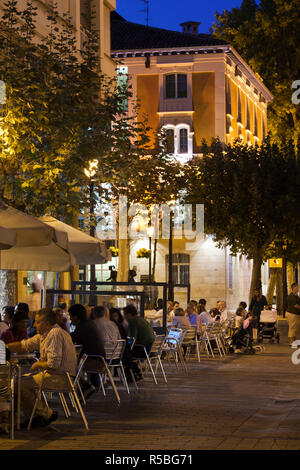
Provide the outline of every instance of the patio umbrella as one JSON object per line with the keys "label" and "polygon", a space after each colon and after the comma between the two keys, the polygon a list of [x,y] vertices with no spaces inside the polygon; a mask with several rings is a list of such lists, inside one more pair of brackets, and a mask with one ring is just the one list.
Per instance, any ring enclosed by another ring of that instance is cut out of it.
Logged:
{"label": "patio umbrella", "polygon": [[[0,269],[5,270],[22,270],[45,271],[69,271],[71,267],[75,265],[76,261],[72,255],[62,248],[56,242],[56,236],[53,228],[36,218],[11,207],[0,201],[0,228],[3,227],[3,233],[14,235],[13,243],[9,244],[13,248],[1,250],[0,263]],[[63,243],[63,237],[65,237],[64,244],[67,244],[67,234],[61,236],[61,243]],[[4,248],[7,244],[7,239],[4,239]],[[0,250],[1,248],[1,229],[0,231]]]}
{"label": "patio umbrella", "polygon": [[5,250],[10,248],[16,244],[17,238],[17,232],[11,229],[7,229],[4,227],[0,226],[0,250]]}
{"label": "patio umbrella", "polygon": [[23,247],[30,246],[42,246],[49,245],[54,239],[54,234],[53,229],[36,218],[20,211],[0,201],[0,226],[6,229],[12,230],[16,233],[17,237],[14,245]]}
{"label": "patio umbrella", "polygon": [[104,264],[111,259],[111,255],[106,248],[104,243],[98,239],[91,236],[77,229],[50,216],[44,216],[39,218],[39,220],[51,227],[55,231],[55,235],[58,245],[69,253],[75,260],[78,265]]}

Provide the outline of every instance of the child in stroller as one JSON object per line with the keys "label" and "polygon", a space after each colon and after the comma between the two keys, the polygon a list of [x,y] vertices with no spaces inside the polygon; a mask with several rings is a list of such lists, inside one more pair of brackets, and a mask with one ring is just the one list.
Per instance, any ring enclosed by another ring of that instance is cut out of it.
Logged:
{"label": "child in stroller", "polygon": [[258,342],[262,343],[265,338],[269,339],[270,343],[273,343],[276,339],[278,344],[280,340],[280,335],[278,331],[278,324],[277,311],[273,309],[271,305],[267,305],[261,313],[259,327]]}

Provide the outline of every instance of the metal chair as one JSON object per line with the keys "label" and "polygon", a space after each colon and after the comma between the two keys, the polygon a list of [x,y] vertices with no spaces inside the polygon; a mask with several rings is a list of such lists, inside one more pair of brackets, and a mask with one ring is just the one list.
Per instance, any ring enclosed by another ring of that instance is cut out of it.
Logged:
{"label": "metal chair", "polygon": [[211,334],[214,324],[214,322],[209,322],[211,323],[207,323],[203,328],[202,326],[202,332],[199,338],[199,347],[200,353],[204,345],[207,356],[210,357],[210,354],[213,358],[214,356],[213,348],[211,342],[212,337]]}
{"label": "metal chair", "polygon": [[162,351],[166,353],[168,362],[170,363],[170,356],[174,358],[174,360],[177,370],[178,368],[178,362],[179,362],[187,374],[187,368],[182,354],[181,347],[182,342],[186,334],[187,330],[188,329],[171,328],[168,333],[168,334],[165,338],[163,349]]}
{"label": "metal chair", "polygon": [[221,338],[222,334],[222,325],[218,322],[212,322],[214,323],[209,323],[207,324],[202,337],[201,341],[201,345],[205,345],[206,350],[208,354],[209,357],[210,353],[214,359],[215,356],[212,343],[214,340],[214,343],[219,353],[220,357],[221,357],[225,354],[225,350],[223,346]]}
{"label": "metal chair", "polygon": [[68,394],[74,407],[76,411],[80,413],[82,419],[85,427],[88,431],[88,424],[77,394],[75,387],[79,376],[77,375],[73,382],[69,373],[65,372],[64,374],[67,380],[66,381],[68,385],[62,389],[56,390],[50,388],[52,387],[44,387],[43,384],[46,372],[48,371],[44,371],[40,386],[38,389],[36,398],[31,415],[27,429],[30,431],[32,422],[36,409],[38,401],[43,397],[46,402],[47,407],[48,405],[45,394],[48,392],[52,394],[58,394],[65,413],[66,417],[70,416],[70,412],[67,403],[65,399],[64,394]]}
{"label": "metal chair", "polygon": [[195,345],[198,362],[200,362],[200,351],[199,344],[197,336],[197,331],[196,327],[187,328],[185,334],[181,343],[181,347],[186,350],[185,360],[189,360],[191,355],[191,350],[194,345]]}
{"label": "metal chair", "polygon": [[[0,365],[0,402],[2,401],[9,402],[10,410],[10,438],[14,441],[14,378],[13,367],[8,363]],[[1,355],[1,362],[3,358]]]}
{"label": "metal chair", "polygon": [[122,381],[129,395],[130,391],[128,385],[127,379],[126,377],[122,360],[126,346],[126,340],[115,340],[117,341],[109,340],[105,340],[104,344],[106,359],[108,366],[112,371],[116,370],[118,374],[121,383]]}
{"label": "metal chair", "polygon": [[[99,375],[100,383],[102,391],[104,396],[106,396],[106,394],[104,385],[104,381],[107,376],[114,392],[118,405],[120,405],[120,397],[108,364],[102,356],[98,355],[89,355],[83,354],[77,374],[75,380],[77,384],[81,375],[83,371],[87,373],[94,373]],[[93,366],[89,363],[88,359],[93,359]]]}
{"label": "metal chair", "polygon": [[[148,354],[144,345],[135,344],[135,347],[140,347],[143,352],[145,356],[144,358],[137,357],[132,359],[139,363],[143,363],[148,366],[152,374],[153,380],[156,385],[158,384],[156,376],[157,371],[159,366],[163,376],[165,383],[167,383],[166,375],[162,364],[161,357],[165,341],[165,336],[161,335],[155,335],[154,341]],[[152,365],[152,361],[156,362],[155,363],[155,373]],[[131,372],[133,377],[132,370]]]}

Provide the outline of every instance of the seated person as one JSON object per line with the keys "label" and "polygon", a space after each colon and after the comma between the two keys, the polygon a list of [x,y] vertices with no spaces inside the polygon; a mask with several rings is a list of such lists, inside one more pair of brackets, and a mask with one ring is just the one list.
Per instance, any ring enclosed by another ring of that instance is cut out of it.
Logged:
{"label": "seated person", "polygon": [[2,310],[2,320],[0,323],[0,338],[4,331],[8,329],[11,324],[12,319],[14,314],[14,307],[12,306],[4,306]]}
{"label": "seated person", "polygon": [[27,329],[28,311],[27,313],[24,311],[15,309],[15,312],[11,321],[11,326],[3,332],[0,338],[5,344],[23,340],[23,339],[27,339]]}
{"label": "seated person", "polygon": [[[71,334],[72,339],[74,344],[81,345],[82,348],[79,355],[78,360],[80,360],[83,354],[92,355],[98,355],[105,358],[105,352],[103,339],[93,320],[88,319],[86,310],[84,306],[80,304],[74,304],[69,309],[69,313],[72,324],[75,326],[75,330]],[[90,378],[90,383],[86,383],[82,386],[87,390],[85,397],[86,400],[95,392],[99,390],[100,384],[99,374],[95,373],[91,373]],[[96,358],[87,358],[87,359],[84,365],[84,369],[90,370],[94,368],[97,370],[102,370],[104,364]]]}
{"label": "seated person", "polygon": [[109,340],[114,341],[122,339],[119,331],[118,327],[115,322],[111,321],[109,318],[109,311],[107,307],[103,306],[97,306],[92,309],[91,316],[102,337],[104,341]]}
{"label": "seated person", "polygon": [[[76,373],[77,358],[75,348],[71,338],[69,334],[56,324],[56,315],[53,310],[42,309],[36,314],[35,321],[37,330],[37,334],[31,338],[18,342],[8,343],[7,348],[12,352],[28,353],[35,351],[40,351],[40,359],[31,365],[32,373],[24,375],[22,378],[21,399],[25,420],[21,425],[22,428],[27,428],[34,404],[36,400],[36,388],[40,386],[43,379],[44,388],[50,388],[54,391],[59,390],[69,389],[69,382],[65,373],[69,373],[70,377],[75,377]],[[39,399],[37,403],[36,414],[32,422],[32,427],[46,426],[57,419],[58,414],[45,404],[44,399]]]}
{"label": "seated person", "polygon": [[126,329],[124,322],[124,319],[119,308],[115,308],[113,307],[109,309],[110,315],[110,320],[114,322],[117,326],[119,330],[121,338],[124,339],[128,338],[127,337],[128,329],[128,325]]}
{"label": "seated person", "polygon": [[236,311],[235,322],[235,328],[239,328],[241,327],[247,313],[243,307],[239,307]]}
{"label": "seated person", "polygon": [[213,309],[208,312],[204,311],[200,313],[200,317],[202,325],[205,326],[209,323],[213,323],[215,320],[211,313],[214,309]]}
{"label": "seated person", "polygon": [[[138,311],[134,305],[127,305],[124,309],[124,315],[128,323],[128,332],[130,337],[134,337],[136,341],[132,350],[132,356],[139,358],[144,358],[145,356],[143,348],[137,345],[143,345],[148,353],[149,353],[155,337],[154,332],[151,326],[145,319],[138,315]],[[140,369],[135,362],[133,371],[135,376],[138,380],[142,378],[142,375]]]}
{"label": "seated person", "polygon": [[219,321],[221,320],[221,316],[220,311],[216,308],[214,308],[210,310],[209,313],[213,320],[214,321]]}
{"label": "seated person", "polygon": [[173,327],[180,328],[190,328],[191,326],[189,319],[185,316],[185,313],[183,309],[182,308],[178,308],[174,310],[175,315],[174,318],[173,318],[171,326]]}
{"label": "seated person", "polygon": [[119,329],[120,334],[122,339],[126,340],[126,345],[122,361],[127,381],[132,381],[131,372],[130,374],[130,369],[132,369],[132,357],[131,348],[127,341],[128,327],[127,323],[128,322],[124,323],[124,319],[119,308],[110,308],[110,317],[111,321],[115,322]]}

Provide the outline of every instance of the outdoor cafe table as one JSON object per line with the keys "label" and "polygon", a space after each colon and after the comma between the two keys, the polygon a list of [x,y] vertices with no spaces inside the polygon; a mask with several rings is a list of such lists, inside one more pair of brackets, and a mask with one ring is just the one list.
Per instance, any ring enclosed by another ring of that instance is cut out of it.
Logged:
{"label": "outdoor cafe table", "polygon": [[13,367],[15,367],[17,374],[18,391],[17,402],[17,429],[20,430],[21,408],[21,396],[22,376],[25,367],[27,368],[31,367],[31,363],[28,361],[36,361],[37,359],[35,353],[29,353],[25,354],[19,353],[12,353],[9,361]]}

